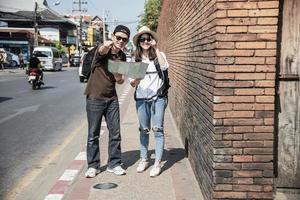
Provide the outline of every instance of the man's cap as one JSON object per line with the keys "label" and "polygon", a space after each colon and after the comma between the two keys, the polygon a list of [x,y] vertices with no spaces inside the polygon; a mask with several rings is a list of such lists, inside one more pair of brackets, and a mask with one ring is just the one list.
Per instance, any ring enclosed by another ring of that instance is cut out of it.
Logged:
{"label": "man's cap", "polygon": [[128,37],[129,39],[130,35],[130,31],[129,28],[123,25],[120,25],[116,26],[116,27],[113,32],[113,34],[118,33],[116,32],[121,32],[126,34]]}

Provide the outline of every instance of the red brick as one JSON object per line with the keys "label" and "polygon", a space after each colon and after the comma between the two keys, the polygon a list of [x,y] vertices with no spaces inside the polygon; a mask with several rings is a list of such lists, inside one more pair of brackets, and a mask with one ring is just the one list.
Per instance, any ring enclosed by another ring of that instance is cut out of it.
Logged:
{"label": "red brick", "polygon": [[275,69],[275,65],[256,65],[256,70],[254,71],[259,72],[275,72],[276,68]]}
{"label": "red brick", "polygon": [[224,103],[241,102],[245,103],[248,102],[254,102],[254,96],[214,96],[214,102],[217,103]]}
{"label": "red brick", "polygon": [[280,10],[276,9],[258,9],[254,10],[249,10],[249,16],[252,17],[263,17],[274,16],[278,16],[278,11]]}
{"label": "red brick", "polygon": [[253,184],[254,182],[253,178],[234,178],[234,183],[239,184]]}
{"label": "red brick", "polygon": [[255,105],[251,104],[233,104],[233,109],[236,110],[255,110],[254,107],[255,109]]}
{"label": "red brick", "polygon": [[231,191],[232,189],[232,185],[230,184],[217,184],[217,186],[216,184],[214,188],[215,190],[216,191]]}
{"label": "red brick", "polygon": [[233,173],[233,177],[262,177],[262,171],[258,171],[252,170],[248,171],[246,170],[243,170],[239,171],[234,171]]}
{"label": "red brick", "polygon": [[253,161],[256,162],[272,162],[273,160],[273,155],[254,155],[253,157]]}
{"label": "red brick", "polygon": [[277,43],[275,42],[267,42],[267,44],[266,48],[269,49],[276,49],[277,45]]}
{"label": "red brick", "polygon": [[226,140],[231,140],[229,141],[234,140],[236,140],[234,141],[239,140],[243,140],[243,134],[223,134],[223,139]]}
{"label": "red brick", "polygon": [[252,192],[248,192],[248,198],[251,199],[261,199],[259,200],[266,199],[273,199],[273,192],[265,193]]}
{"label": "red brick", "polygon": [[[215,72],[254,72],[256,67],[254,66],[256,65],[217,65],[215,68]],[[249,51],[254,51],[252,50],[251,50]]]}
{"label": "red brick", "polygon": [[247,57],[252,56],[254,55],[254,50],[216,50],[216,55],[219,56],[249,56]]}
{"label": "red brick", "polygon": [[258,23],[256,24],[263,25],[276,25],[278,22],[278,18],[274,17],[270,18],[258,18]]}
{"label": "red brick", "polygon": [[266,78],[266,74],[264,73],[238,73],[235,75],[235,79],[238,80],[264,80]]}
{"label": "red brick", "polygon": [[268,132],[274,132],[274,127],[272,126],[255,126],[254,128],[254,132],[265,132],[263,133]]}
{"label": "red brick", "polygon": [[276,56],[276,50],[271,50],[267,49],[269,50],[255,50],[255,56],[259,57],[260,56],[264,57],[267,56]]}
{"label": "red brick", "polygon": [[277,37],[276,33],[270,33],[272,34],[269,33],[267,34],[257,34],[257,40],[276,40],[277,38]]}
{"label": "red brick", "polygon": [[215,79],[218,80],[235,79],[234,78],[234,74],[230,73],[216,73],[215,75]]}
{"label": "red brick", "polygon": [[236,48],[239,49],[262,49],[266,48],[266,43],[264,42],[236,42]]}
{"label": "red brick", "polygon": [[227,13],[228,17],[244,17],[248,16],[248,12],[250,11],[246,10],[227,10]]}
{"label": "red brick", "polygon": [[244,140],[269,140],[273,139],[273,134],[271,133],[245,133],[244,136]]}
{"label": "red brick", "polygon": [[234,155],[233,158],[233,162],[253,162],[253,160],[252,156],[240,155]]}
{"label": "red brick", "polygon": [[259,125],[263,124],[263,119],[224,119],[223,121],[224,125]]}
{"label": "red brick", "polygon": [[254,154],[259,154],[264,155],[273,154],[273,148],[244,148],[244,154],[248,155],[248,154],[252,155],[250,154],[256,155]]}
{"label": "red brick", "polygon": [[246,25],[256,25],[257,21],[256,18],[248,18],[242,17],[244,18],[228,18],[216,19],[215,23],[217,24],[215,25],[226,25],[230,26],[232,25],[239,26],[244,25],[246,29],[247,28]]}
{"label": "red brick", "polygon": [[248,28],[248,32],[251,33],[276,33],[277,31],[277,26],[273,25],[258,25],[256,26],[249,26]]}
{"label": "red brick", "polygon": [[279,1],[261,1],[263,2],[258,2],[258,8],[261,8],[259,9],[264,8],[278,8],[279,6]]}
{"label": "red brick", "polygon": [[[267,57],[266,60],[266,64],[273,65],[277,64],[276,63],[276,57]],[[271,79],[275,79],[275,75],[274,78]]]}
{"label": "red brick", "polygon": [[215,86],[218,87],[233,88],[248,87],[253,87],[254,85],[254,81],[220,81],[216,80],[215,82]]}
{"label": "red brick", "polygon": [[234,126],[233,131],[235,133],[240,133],[253,132],[253,126]]}
{"label": "red brick", "polygon": [[226,26],[216,26],[216,32],[219,33],[226,33]]}
{"label": "red brick", "polygon": [[236,95],[263,95],[265,90],[263,89],[235,89],[234,92]]}
{"label": "red brick", "polygon": [[220,10],[224,9],[226,10],[229,9],[254,9],[258,8],[257,3],[255,2],[229,2],[219,3],[219,1],[216,5],[217,10],[218,9],[222,9]]}
{"label": "red brick", "polygon": [[247,33],[248,27],[246,26],[227,26],[226,32],[229,33]]}
{"label": "red brick", "polygon": [[255,101],[259,103],[274,103],[275,99],[274,96],[256,96],[255,99],[256,97]]}
{"label": "red brick", "polygon": [[263,187],[259,185],[233,185],[233,191],[245,191],[243,192],[248,191],[254,191],[252,192],[257,191],[262,191],[263,189]]}
{"label": "red brick", "polygon": [[264,142],[262,141],[233,141],[233,147],[240,147],[238,148],[245,147],[264,147]]}
{"label": "red brick", "polygon": [[[255,81],[255,87],[269,87],[274,88],[275,86],[275,82],[270,80],[261,80],[263,81],[259,80],[261,81]],[[263,92],[262,94],[264,94]]]}
{"label": "red brick", "polygon": [[213,106],[214,111],[225,111],[232,110],[233,106],[232,104],[228,104],[222,103],[224,104],[214,104],[214,108]]}
{"label": "red brick", "polygon": [[254,111],[226,111],[226,118],[250,118],[254,117]]}
{"label": "red brick", "polygon": [[217,18],[222,18],[227,16],[226,11],[227,10],[220,10],[216,11],[216,14]]}
{"label": "red brick", "polygon": [[219,49],[234,49],[235,47],[235,46],[234,42],[216,42],[216,48]]}
{"label": "red brick", "polygon": [[228,199],[226,198],[233,199],[247,199],[247,194],[244,192],[228,192],[222,191],[224,192],[213,192],[213,198],[218,199],[226,199],[224,198]]}

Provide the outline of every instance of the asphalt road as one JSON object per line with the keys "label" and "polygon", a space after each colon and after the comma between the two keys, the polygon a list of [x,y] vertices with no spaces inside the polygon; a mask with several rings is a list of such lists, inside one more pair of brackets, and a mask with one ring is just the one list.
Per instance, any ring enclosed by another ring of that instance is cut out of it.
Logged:
{"label": "asphalt road", "polygon": [[[37,164],[54,150],[61,146],[66,137],[67,137],[86,120],[85,105],[85,98],[83,94],[85,84],[79,83],[77,68],[68,68],[58,72],[46,72],[44,75],[45,85],[39,90],[32,90],[30,85],[27,82],[25,72],[0,74],[0,199],[3,199],[4,194],[12,190],[23,177],[32,170],[44,167]],[[80,139],[85,137],[81,134]]]}

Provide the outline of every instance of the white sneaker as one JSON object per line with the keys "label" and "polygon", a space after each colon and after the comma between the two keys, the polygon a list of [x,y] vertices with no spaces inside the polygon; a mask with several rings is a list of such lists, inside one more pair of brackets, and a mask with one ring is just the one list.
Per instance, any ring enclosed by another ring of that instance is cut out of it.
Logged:
{"label": "white sneaker", "polygon": [[100,173],[100,169],[90,168],[89,167],[85,174],[85,177],[88,178],[92,178],[96,176],[96,175]]}
{"label": "white sneaker", "polygon": [[141,159],[139,163],[137,168],[137,172],[140,172],[138,173],[145,171],[145,170],[148,166],[149,164],[146,159]]}
{"label": "white sneaker", "polygon": [[150,173],[150,177],[154,177],[159,175],[161,171],[161,166],[159,162],[155,162],[154,166],[151,168]]}
{"label": "white sneaker", "polygon": [[120,165],[118,166],[117,166],[113,168],[108,168],[107,166],[107,171],[115,174],[119,176],[122,175],[126,174],[126,172]]}

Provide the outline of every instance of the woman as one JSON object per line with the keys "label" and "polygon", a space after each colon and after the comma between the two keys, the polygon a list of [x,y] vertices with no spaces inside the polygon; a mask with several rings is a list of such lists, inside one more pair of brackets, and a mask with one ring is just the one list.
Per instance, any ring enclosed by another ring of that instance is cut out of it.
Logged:
{"label": "woman", "polygon": [[[143,62],[148,64],[146,75],[142,80],[132,79],[130,83],[132,87],[136,87],[135,96],[137,113],[139,121],[140,139],[140,156],[141,158],[137,168],[137,172],[142,172],[149,166],[148,157],[149,133],[151,129],[151,122],[152,124],[152,129],[154,133],[156,145],[155,146],[155,163],[150,172],[150,177],[154,177],[159,175],[161,171],[161,162],[164,146],[164,131],[163,129],[165,108],[167,103],[165,97],[159,97],[157,94],[158,89],[162,86],[162,81],[159,77],[155,64],[163,70],[168,69],[168,63],[164,53],[160,52],[157,46],[157,38],[156,33],[152,31],[147,27],[143,26],[134,37],[133,41],[137,48],[135,52],[135,62]],[[159,65],[155,60],[157,59]]]}

